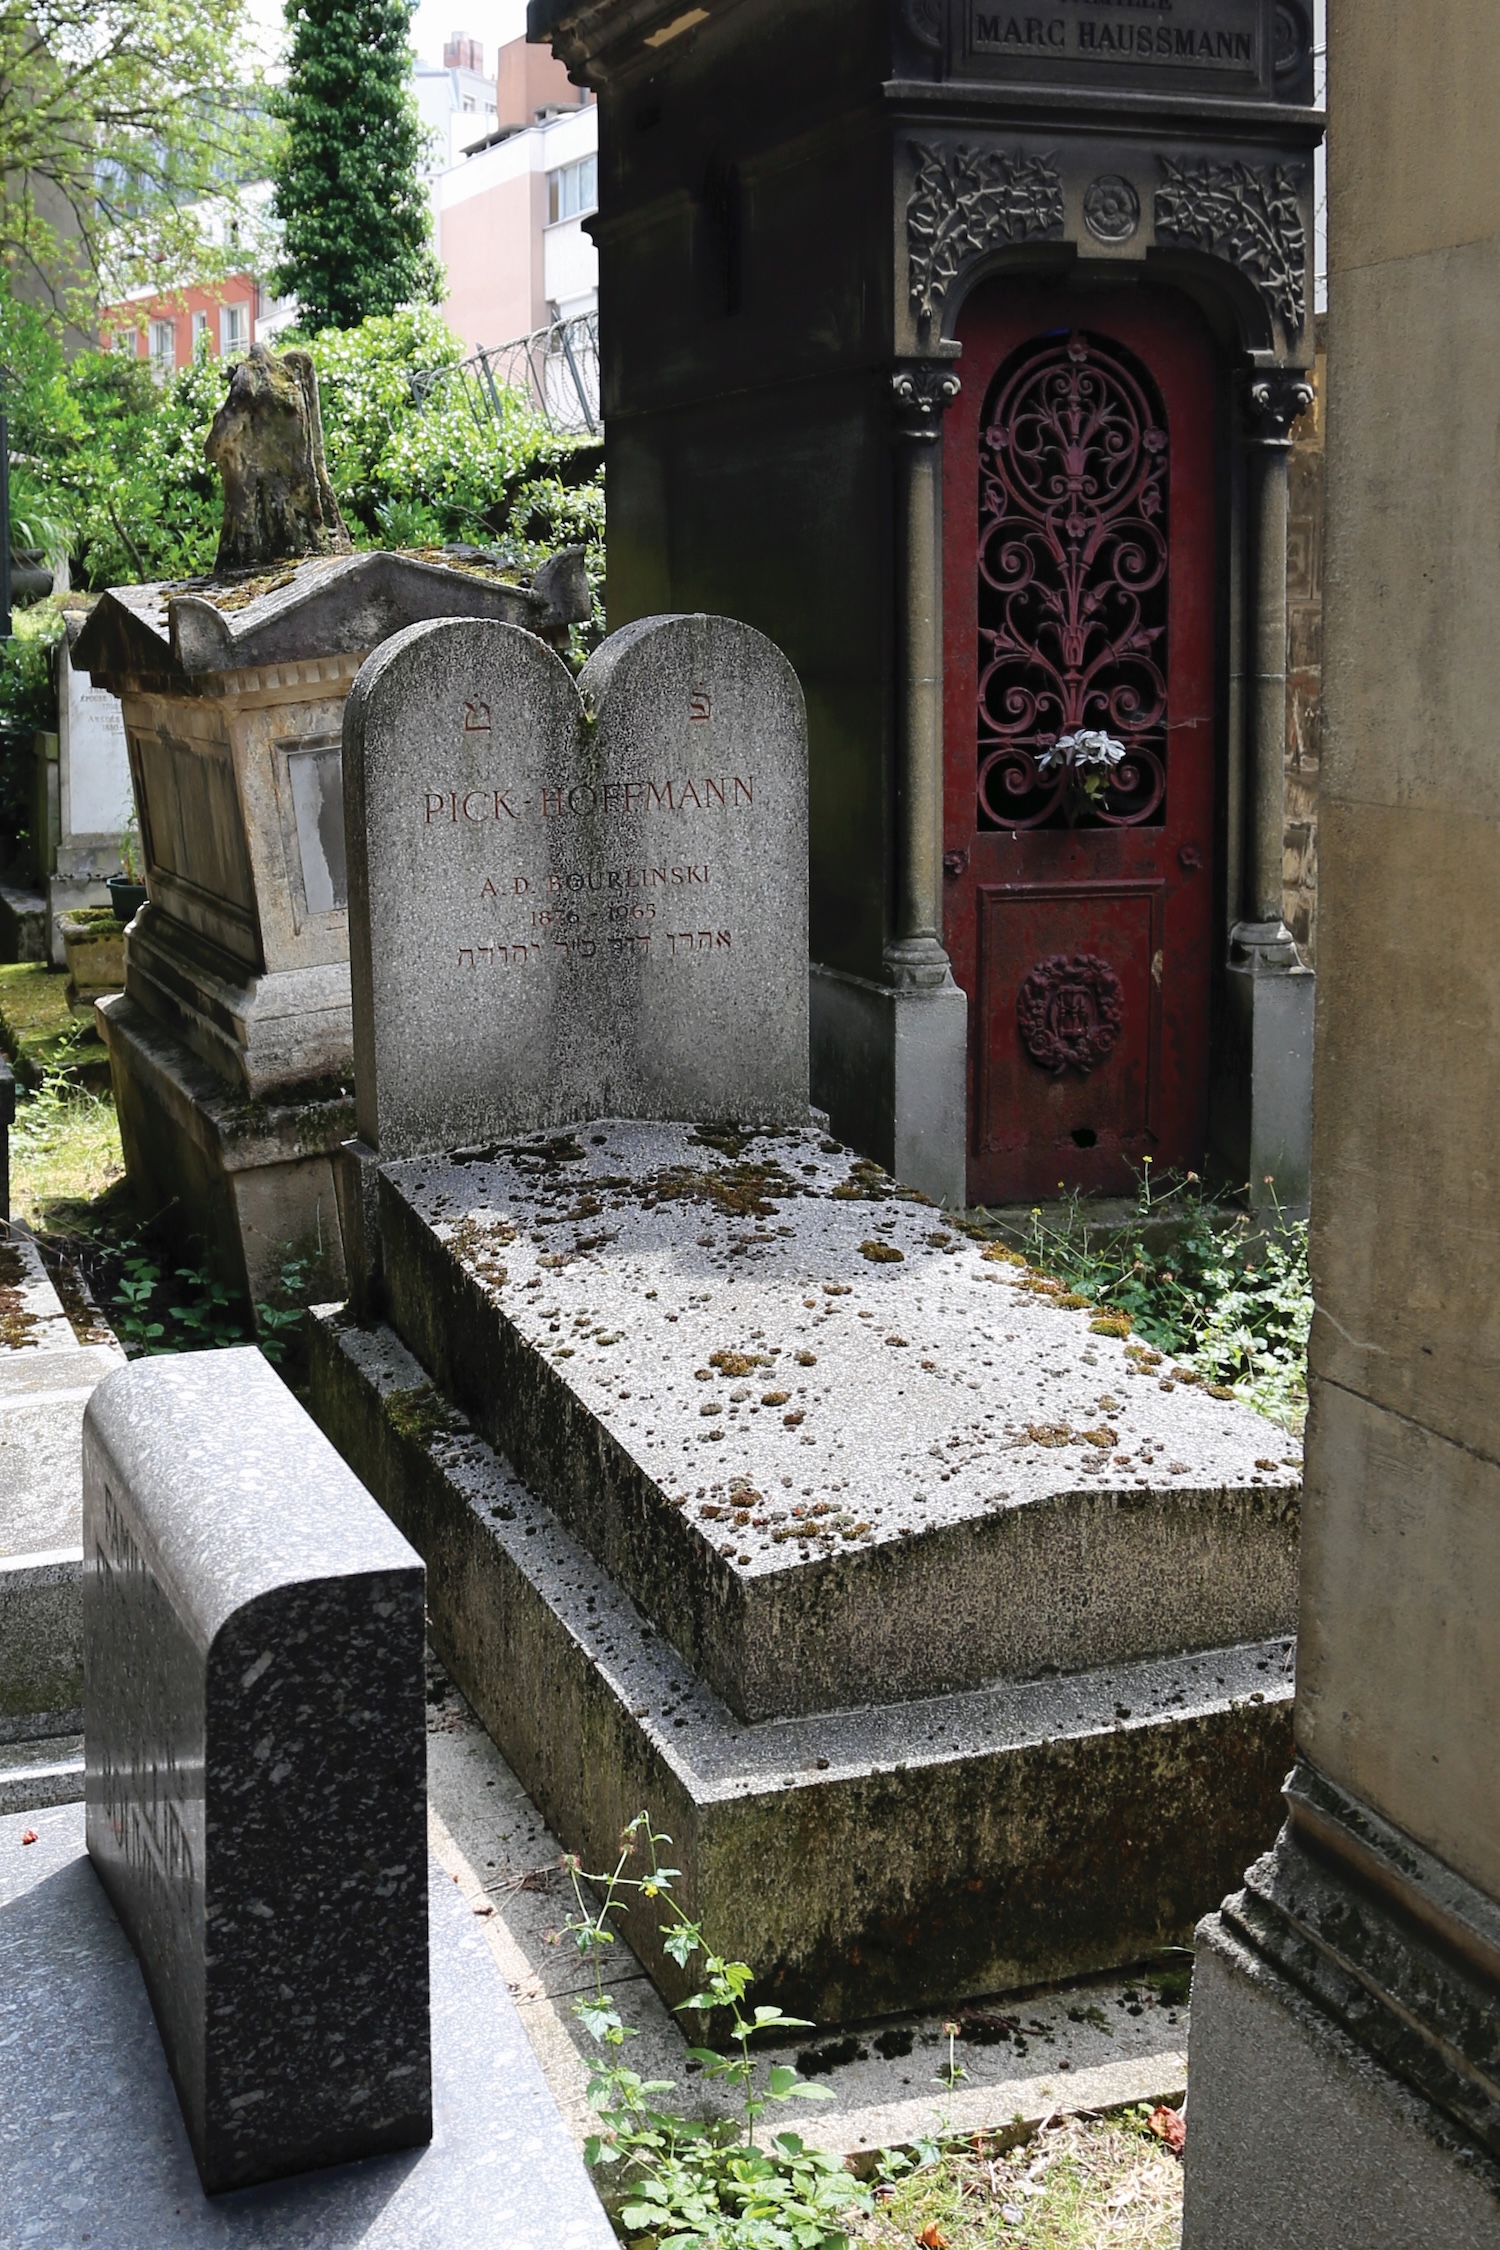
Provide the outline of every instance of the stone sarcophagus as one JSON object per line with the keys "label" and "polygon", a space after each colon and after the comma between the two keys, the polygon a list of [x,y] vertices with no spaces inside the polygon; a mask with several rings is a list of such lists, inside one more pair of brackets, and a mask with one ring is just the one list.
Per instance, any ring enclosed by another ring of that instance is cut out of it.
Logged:
{"label": "stone sarcophagus", "polygon": [[184,1233],[202,1236],[222,1267],[257,1294],[289,1256],[311,1256],[335,1292],[344,1278],[330,1160],[352,1127],[352,1053],[340,737],[344,701],[365,655],[403,626],[442,615],[491,618],[561,641],[588,606],[580,553],[559,555],[525,588],[474,562],[439,563],[381,552],[326,555],[195,585],[123,587],[104,595],[74,649],[74,663],[122,699],[149,900],[129,928],[125,995],[101,1007],[129,1168],[154,1209],[176,1208]]}

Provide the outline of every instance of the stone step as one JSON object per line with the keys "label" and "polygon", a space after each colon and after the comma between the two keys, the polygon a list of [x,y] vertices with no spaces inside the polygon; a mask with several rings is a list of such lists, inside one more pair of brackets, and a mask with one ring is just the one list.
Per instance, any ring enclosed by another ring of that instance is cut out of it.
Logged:
{"label": "stone step", "polygon": [[64,1351],[77,1345],[77,1338],[33,1237],[19,1224],[7,1226],[0,1242],[0,1364],[12,1354]]}
{"label": "stone step", "polygon": [[27,1405],[41,1398],[65,1396],[79,1390],[88,1391],[107,1374],[126,1362],[124,1352],[117,1344],[81,1344],[76,1339],[66,1347],[0,1351],[0,1415],[15,1405]]}
{"label": "stone step", "polygon": [[11,962],[44,962],[48,956],[47,903],[44,895],[18,886],[0,885],[0,960]]}
{"label": "stone step", "polygon": [[79,1723],[83,1696],[82,1629],[82,1545],[0,1559],[0,1736],[67,1731]]}
{"label": "stone step", "polygon": [[82,1801],[84,1794],[83,1735],[77,1733],[11,1743],[0,1741],[0,1816]]}
{"label": "stone step", "polygon": [[[1182,1943],[1275,1831],[1291,1744],[1292,1640],[1281,1635],[1182,1657],[1129,1660],[1056,1677],[907,1700],[873,1695],[864,1709],[747,1724],[704,1684],[549,1509],[434,1387],[390,1329],[362,1330],[326,1309],[312,1321],[311,1406],[327,1433],[426,1560],[434,1646],[555,1834],[588,1865],[604,1865],[627,1821],[645,1806],[672,1837],[672,1861],[691,1870],[693,1904],[722,1950],[757,1964],[757,1994],[827,2025],[1110,1969]],[[646,1917],[626,1932],[663,1995],[675,2005],[690,1989]]]}
{"label": "stone step", "polygon": [[756,1135],[604,1120],[546,1143],[382,1166],[378,1190],[389,1321],[432,1377],[741,1718],[786,1717],[1259,1640],[1295,1630],[1300,1453],[1267,1421],[1057,1303],[1003,1247],[987,1252],[818,1129]]}

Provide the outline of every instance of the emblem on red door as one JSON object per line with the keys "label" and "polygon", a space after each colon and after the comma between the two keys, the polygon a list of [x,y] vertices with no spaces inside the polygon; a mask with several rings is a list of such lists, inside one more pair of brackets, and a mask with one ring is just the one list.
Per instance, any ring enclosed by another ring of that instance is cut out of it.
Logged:
{"label": "emblem on red door", "polygon": [[1055,1075],[1071,1067],[1086,1075],[1111,1055],[1124,1025],[1123,991],[1116,973],[1097,955],[1052,956],[1037,963],[1022,981],[1017,1000],[1017,1018],[1022,1041],[1032,1058]]}

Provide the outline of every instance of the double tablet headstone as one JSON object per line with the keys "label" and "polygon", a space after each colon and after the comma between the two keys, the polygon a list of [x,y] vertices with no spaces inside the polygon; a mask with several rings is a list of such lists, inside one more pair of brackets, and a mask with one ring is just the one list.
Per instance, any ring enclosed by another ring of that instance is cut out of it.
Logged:
{"label": "double tablet headstone", "polygon": [[210,2193],[423,2142],[431,2138],[422,1563],[260,1356],[249,1348],[145,1360],[106,1378],[90,1400],[84,1427],[84,1687],[87,1848],[140,1960],[203,2185]]}
{"label": "double tablet headstone", "polygon": [[345,710],[344,757],[358,1117],[361,1139],[384,1158],[478,1144],[596,1115],[737,1120],[764,1127],[806,1121],[808,1096],[807,759],[802,693],[786,660],[761,634],[721,618],[649,618],[611,635],[574,681],[563,662],[533,637],[503,624],[447,619],[396,634],[363,667]]}

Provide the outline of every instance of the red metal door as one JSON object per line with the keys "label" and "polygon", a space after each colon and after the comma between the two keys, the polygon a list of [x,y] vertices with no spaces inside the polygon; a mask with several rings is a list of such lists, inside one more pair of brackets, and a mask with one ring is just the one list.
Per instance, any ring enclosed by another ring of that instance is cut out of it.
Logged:
{"label": "red metal door", "polygon": [[944,437],[945,783],[945,937],[956,977],[969,996],[969,1199],[989,1203],[1056,1196],[1060,1186],[1111,1193],[1130,1190],[1148,1155],[1155,1165],[1197,1167],[1206,1143],[1213,901],[1215,648],[1214,354],[1202,321],[1184,300],[1144,288],[1088,293],[997,281],[972,297],[959,324],[963,386]]}

